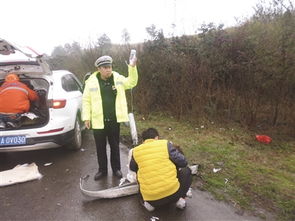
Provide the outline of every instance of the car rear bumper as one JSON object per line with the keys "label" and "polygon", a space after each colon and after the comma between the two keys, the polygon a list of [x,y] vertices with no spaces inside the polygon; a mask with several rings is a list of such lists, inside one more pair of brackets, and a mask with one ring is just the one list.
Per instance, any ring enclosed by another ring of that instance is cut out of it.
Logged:
{"label": "car rear bumper", "polygon": [[27,138],[27,141],[25,145],[13,146],[0,146],[0,152],[7,152],[22,151],[26,151],[37,150],[55,148],[60,147],[66,144],[71,142],[74,137],[74,130],[72,130],[64,134],[55,135],[51,136],[40,137],[32,138]]}

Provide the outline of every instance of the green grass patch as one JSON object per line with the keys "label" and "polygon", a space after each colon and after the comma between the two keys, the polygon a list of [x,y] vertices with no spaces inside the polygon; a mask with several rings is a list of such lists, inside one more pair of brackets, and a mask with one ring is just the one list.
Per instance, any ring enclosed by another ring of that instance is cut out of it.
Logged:
{"label": "green grass patch", "polygon": [[[203,121],[202,123],[183,120],[179,120],[166,114],[160,113],[156,113],[146,116],[135,114],[137,129],[139,136],[144,129],[151,127],[156,128],[160,134],[160,138],[167,139],[181,146],[190,164],[196,163],[201,166],[197,179],[202,182],[202,189],[209,191],[218,199],[233,203],[234,205],[244,209],[255,211],[255,207],[261,207],[277,215],[278,220],[295,220],[295,203],[294,199],[295,193],[295,142],[292,138],[285,141],[278,138],[274,139],[272,143],[267,145],[259,143],[255,139],[255,133],[243,128],[238,125],[230,126],[219,125],[216,123]],[[121,135],[126,137],[130,136],[129,128],[121,126]],[[213,169],[221,169],[214,173]]]}

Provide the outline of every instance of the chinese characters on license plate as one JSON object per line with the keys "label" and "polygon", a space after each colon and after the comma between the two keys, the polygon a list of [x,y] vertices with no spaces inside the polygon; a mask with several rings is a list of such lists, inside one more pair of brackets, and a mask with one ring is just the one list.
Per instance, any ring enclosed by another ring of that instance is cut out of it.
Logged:
{"label": "chinese characters on license plate", "polygon": [[17,145],[21,145],[26,144],[26,136],[22,135],[19,135],[15,136],[0,136],[0,146]]}

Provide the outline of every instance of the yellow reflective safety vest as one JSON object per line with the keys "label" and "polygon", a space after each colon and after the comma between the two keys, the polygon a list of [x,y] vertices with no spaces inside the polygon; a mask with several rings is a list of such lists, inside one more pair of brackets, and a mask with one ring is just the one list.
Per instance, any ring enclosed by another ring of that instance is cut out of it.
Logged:
{"label": "yellow reflective safety vest", "polygon": [[[82,121],[88,120],[92,121],[91,122],[91,127],[94,129],[104,129],[104,122],[102,102],[100,87],[98,82],[97,75],[100,74],[97,70],[96,72],[92,73],[90,77],[86,80],[85,84],[85,88],[83,93],[82,104]],[[128,116],[128,109],[126,97],[125,92],[126,89],[130,89],[137,85],[138,77],[138,73],[136,67],[128,66],[128,78],[114,71],[112,72],[114,80],[114,85],[117,91],[115,106],[116,112],[117,122],[125,122],[129,121]]]}
{"label": "yellow reflective safety vest", "polygon": [[158,200],[171,195],[175,193],[179,188],[180,184],[177,178],[177,170],[175,164],[169,159],[168,144],[168,140],[147,139],[144,143],[138,146],[133,149],[133,157],[138,166],[137,177],[139,184],[141,193],[145,201],[149,201]]}

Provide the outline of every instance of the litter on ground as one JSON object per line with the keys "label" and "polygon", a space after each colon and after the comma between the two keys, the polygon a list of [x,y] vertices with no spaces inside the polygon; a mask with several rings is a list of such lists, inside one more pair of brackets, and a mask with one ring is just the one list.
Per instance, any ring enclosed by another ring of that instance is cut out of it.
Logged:
{"label": "litter on ground", "polygon": [[199,165],[195,164],[192,165],[188,167],[191,169],[191,173],[192,175],[196,175],[198,171]]}
{"label": "litter on ground", "polygon": [[256,135],[256,140],[260,142],[261,143],[268,144],[272,142],[272,138],[266,135]]}
{"label": "litter on ground", "polygon": [[53,164],[52,162],[48,162],[50,163],[45,163],[44,166],[49,166]]}
{"label": "litter on ground", "polygon": [[14,169],[7,170],[0,172],[0,187],[11,185],[13,184],[25,182],[37,179],[41,179],[42,177],[38,169],[38,166],[34,163],[30,163],[32,164],[28,164],[18,165],[13,168]]}
{"label": "litter on ground", "polygon": [[220,168],[213,168],[213,172],[216,173],[220,171],[222,169]]}

